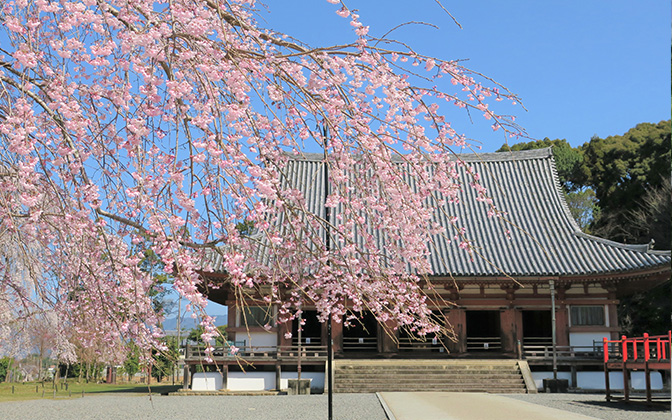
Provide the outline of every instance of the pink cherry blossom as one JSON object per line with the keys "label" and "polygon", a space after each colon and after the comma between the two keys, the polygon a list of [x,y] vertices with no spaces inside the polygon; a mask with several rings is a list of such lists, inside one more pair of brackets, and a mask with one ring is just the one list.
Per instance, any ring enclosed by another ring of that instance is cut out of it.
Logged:
{"label": "pink cherry blossom", "polygon": [[[412,326],[419,335],[437,331],[418,274],[432,274],[427,243],[442,229],[470,254],[469,231],[452,215],[448,233],[435,222],[435,212],[448,202],[458,204],[458,191],[471,187],[493,217],[501,215],[472,170],[460,177],[460,161],[450,148],[466,146],[468,137],[449,124],[451,113],[478,110],[491,127],[510,136],[524,135],[513,119],[490,110],[488,100],[518,102],[518,97],[453,60],[424,56],[402,45],[373,37],[365,19],[333,0],[345,28],[356,33],[356,41],[332,48],[312,48],[261,26],[254,0],[208,1],[204,0],[72,2],[40,1],[6,3],[0,11],[4,56],[0,57],[0,269],[0,340],[9,323],[31,317],[27,314],[55,314],[53,328],[60,357],[71,361],[90,349],[107,362],[119,361],[131,341],[142,348],[145,361],[151,348],[160,348],[162,313],[157,313],[150,296],[157,288],[155,276],[141,268],[146,252],[154,252],[171,281],[171,287],[190,302],[189,309],[204,328],[204,340],[218,334],[206,313],[207,299],[200,291],[215,254],[230,286],[244,295],[263,290],[260,302],[278,308],[278,322],[290,320],[306,301],[317,307],[320,319],[341,321],[349,308],[370,310],[381,320]],[[328,220],[312,208],[300,185],[292,185],[292,159],[304,159],[306,151],[321,153],[314,164],[328,169],[327,207],[339,210],[339,217]],[[388,238],[383,246],[375,238]]]}

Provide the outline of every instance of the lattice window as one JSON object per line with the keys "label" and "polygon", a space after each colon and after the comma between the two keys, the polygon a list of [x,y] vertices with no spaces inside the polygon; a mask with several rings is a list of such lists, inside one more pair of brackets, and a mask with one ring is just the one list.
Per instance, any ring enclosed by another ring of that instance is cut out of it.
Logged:
{"label": "lattice window", "polygon": [[274,316],[272,308],[268,307],[251,306],[247,306],[239,310],[238,326],[243,326],[254,327],[259,326],[274,325]]}
{"label": "lattice window", "polygon": [[605,313],[604,306],[571,306],[571,322],[573,326],[605,326]]}

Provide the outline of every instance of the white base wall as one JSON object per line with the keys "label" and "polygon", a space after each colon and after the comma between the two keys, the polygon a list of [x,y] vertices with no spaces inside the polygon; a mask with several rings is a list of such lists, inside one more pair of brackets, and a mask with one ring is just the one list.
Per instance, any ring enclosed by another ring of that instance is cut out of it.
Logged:
{"label": "white base wall", "polygon": [[592,348],[596,341],[598,346],[601,346],[605,336],[608,340],[610,337],[610,332],[573,332],[569,334],[569,345],[581,347]]}
{"label": "white base wall", "polygon": [[198,391],[214,391],[222,389],[223,385],[222,375],[217,372],[204,372],[202,373],[194,373],[192,378],[192,382],[191,389]]}
{"label": "white base wall", "polygon": [[[259,391],[275,389],[276,377],[275,372],[261,372],[257,371],[239,372],[233,372],[229,371],[227,379],[227,389],[234,391]],[[302,379],[311,379],[311,391],[315,392],[324,390],[325,378],[324,372],[302,372]],[[298,375],[296,371],[282,371],[280,382],[280,389],[288,389],[288,379],[297,379]]]}
{"label": "white base wall", "polygon": [[275,372],[263,372],[250,370],[246,372],[228,372],[227,381],[227,389],[234,391],[257,391],[270,390],[275,388]]}
{"label": "white base wall", "polygon": [[[592,372],[577,372],[577,384],[578,388],[590,390],[603,390],[606,388],[604,378],[604,372],[594,371]],[[631,387],[636,390],[646,390],[645,377],[645,372],[631,372]],[[622,372],[609,372],[610,389],[622,389],[623,383],[623,379]],[[553,373],[549,371],[547,372],[531,372],[538,390],[543,390],[543,379],[549,379],[553,377]],[[662,375],[658,372],[650,372],[651,382],[651,390],[663,390],[663,384]],[[569,380],[571,386],[571,376],[570,372],[558,372],[558,378]]]}
{"label": "white base wall", "polygon": [[[325,372],[302,372],[302,379],[312,379],[311,384],[311,392],[322,391],[324,390],[325,378]],[[282,371],[281,376],[280,385],[281,389],[288,389],[288,379],[298,379],[298,374],[295,370],[294,372],[288,371]]]}

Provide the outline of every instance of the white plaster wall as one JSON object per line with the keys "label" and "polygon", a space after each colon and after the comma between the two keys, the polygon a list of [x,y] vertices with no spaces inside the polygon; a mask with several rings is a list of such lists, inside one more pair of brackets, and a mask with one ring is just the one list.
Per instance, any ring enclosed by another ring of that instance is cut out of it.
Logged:
{"label": "white plaster wall", "polygon": [[245,346],[254,346],[273,347],[277,346],[277,332],[267,332],[262,332],[238,333],[236,336],[236,341],[245,341]]}
{"label": "white plaster wall", "polygon": [[270,390],[275,388],[275,372],[252,371],[250,370],[246,372],[228,372],[227,381],[227,390],[244,391],[257,391]]}
{"label": "white plaster wall", "polygon": [[[634,389],[642,390],[646,390],[645,373],[646,372],[639,371],[635,372],[631,372],[631,384]],[[650,372],[651,388],[654,390],[663,390],[663,384],[662,375],[658,372]],[[615,383],[610,383],[611,388],[615,388]]]}
{"label": "white plaster wall", "polygon": [[[593,390],[605,390],[604,371],[593,371],[591,372],[577,372],[577,386],[582,389]],[[646,388],[644,372],[631,372],[631,387],[637,390],[645,390]],[[609,372],[610,389],[622,389],[623,385],[623,379],[622,372]],[[543,390],[543,379],[553,377],[553,373],[549,371],[545,372],[531,372],[538,390]],[[662,375],[658,372],[650,372],[652,390],[663,390],[663,385]],[[558,372],[558,379],[569,379],[571,387],[571,376],[570,372]]]}
{"label": "white plaster wall", "polygon": [[[311,391],[324,390],[325,378],[324,372],[302,372],[302,379],[312,379],[311,384]],[[288,379],[298,379],[298,374],[295,370],[294,372],[288,371],[282,371],[281,376],[280,385],[281,389],[288,389]]]}
{"label": "white plaster wall", "polygon": [[194,373],[192,380],[192,390],[203,391],[213,391],[222,389],[223,385],[222,375],[218,372],[203,372],[199,373]]}
{"label": "white plaster wall", "polygon": [[593,346],[593,340],[597,340],[601,343],[604,337],[610,338],[610,332],[571,332],[569,335],[569,342],[570,346]]}

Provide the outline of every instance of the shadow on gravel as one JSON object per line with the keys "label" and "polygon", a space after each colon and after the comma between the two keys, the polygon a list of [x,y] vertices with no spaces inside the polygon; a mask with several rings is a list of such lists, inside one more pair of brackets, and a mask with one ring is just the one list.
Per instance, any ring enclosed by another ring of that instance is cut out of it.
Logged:
{"label": "shadow on gravel", "polygon": [[146,394],[159,394],[166,395],[171,392],[175,392],[181,388],[181,385],[167,385],[153,386],[149,387],[145,385],[139,385],[137,386],[131,386],[122,388],[112,389],[106,389],[91,391],[86,391],[87,394],[118,394],[123,393]]}
{"label": "shadow on gravel", "polygon": [[610,402],[604,401],[573,401],[573,404],[588,406],[596,408],[603,408],[612,410],[616,409],[617,410],[629,412],[661,412],[670,411],[670,401],[663,401],[650,403],[635,401],[626,402],[622,401],[614,401]]}

